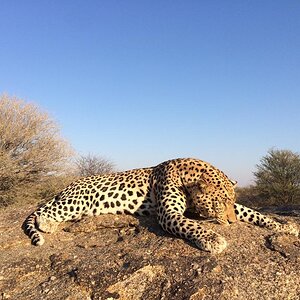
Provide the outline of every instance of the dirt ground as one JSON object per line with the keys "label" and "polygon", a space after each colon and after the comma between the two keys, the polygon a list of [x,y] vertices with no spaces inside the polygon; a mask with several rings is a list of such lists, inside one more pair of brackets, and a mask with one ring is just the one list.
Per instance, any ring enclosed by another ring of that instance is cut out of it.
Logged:
{"label": "dirt ground", "polygon": [[[0,233],[0,299],[29,299],[33,300],[44,299],[110,299],[132,300],[145,299],[188,299],[192,300],[239,299],[300,299],[300,240],[296,237],[273,233],[265,229],[242,223],[236,223],[225,227],[215,224],[205,224],[222,235],[228,240],[228,248],[221,254],[215,256],[196,248],[193,244],[165,233],[159,226],[153,217],[136,218],[131,216],[120,216],[106,215],[84,219],[79,222],[63,224],[57,232],[50,235],[44,233],[45,243],[42,247],[34,247],[22,229],[22,224],[27,215],[35,209],[31,207],[11,207],[1,210]],[[300,227],[300,216],[296,214],[292,216],[277,216],[280,220],[296,222]]]}

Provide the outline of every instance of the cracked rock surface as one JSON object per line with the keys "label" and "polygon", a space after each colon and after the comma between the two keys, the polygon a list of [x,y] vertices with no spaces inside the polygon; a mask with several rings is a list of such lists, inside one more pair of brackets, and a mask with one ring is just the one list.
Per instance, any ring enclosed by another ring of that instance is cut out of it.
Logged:
{"label": "cracked rock surface", "polygon": [[[21,227],[25,218],[35,207],[11,207],[1,210],[0,231],[0,299],[29,299],[33,300],[44,299],[107,299],[111,300],[174,299],[206,300],[221,299],[300,299],[300,242],[298,237],[281,234],[275,234],[265,229],[242,223],[237,223],[224,227],[210,223],[205,225],[225,237],[229,246],[223,253],[213,256],[196,248],[193,244],[165,233],[153,217],[137,218],[125,215],[106,215],[84,219],[79,222],[63,224],[58,231],[50,235],[44,233],[45,243],[42,247],[32,246],[29,239],[24,233]],[[300,226],[299,214],[286,215],[277,217],[282,220],[295,222]]]}

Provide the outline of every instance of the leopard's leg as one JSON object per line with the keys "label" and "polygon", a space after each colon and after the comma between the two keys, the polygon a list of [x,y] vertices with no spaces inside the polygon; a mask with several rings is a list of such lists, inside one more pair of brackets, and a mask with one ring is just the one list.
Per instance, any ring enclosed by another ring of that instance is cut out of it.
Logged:
{"label": "leopard's leg", "polygon": [[186,209],[186,198],[182,191],[172,186],[172,192],[162,190],[158,190],[156,197],[158,205],[157,207],[158,211],[158,219],[159,223],[165,231],[175,235],[189,240],[193,242],[201,249],[215,254],[220,253],[226,248],[227,244],[226,240],[220,235],[211,230],[205,228],[196,221],[186,218],[183,214]]}
{"label": "leopard's leg", "polygon": [[43,232],[49,233],[53,233],[57,228],[60,223],[71,220],[80,219],[83,214],[88,210],[84,205],[78,206],[78,210],[72,212],[67,210],[66,204],[62,201],[55,199],[53,199],[39,208],[36,212],[32,213],[24,222],[24,229],[27,234],[31,239],[33,244],[38,246],[43,245],[44,239],[41,233],[37,229]]}
{"label": "leopard's leg", "polygon": [[235,203],[234,206],[236,216],[238,220],[245,222],[263,227],[265,227],[276,232],[280,232],[289,234],[297,236],[299,235],[299,230],[296,225],[292,224],[282,224],[274,220],[268,216],[262,214],[257,211],[254,210],[245,206]]}
{"label": "leopard's leg", "polygon": [[24,223],[24,229],[27,234],[31,239],[33,244],[39,246],[43,245],[44,243],[44,239],[42,235],[37,229],[44,232],[48,233],[52,233],[56,230],[59,223],[52,218],[49,218],[44,212],[46,206],[40,208],[35,212],[34,212],[29,216],[27,218]]}
{"label": "leopard's leg", "polygon": [[[72,219],[71,214],[71,213],[68,209],[67,205],[62,201],[64,200],[60,200],[52,199],[54,200],[50,201],[38,210],[39,213],[37,214],[36,223],[37,227],[42,231],[46,233],[52,233],[56,231],[60,223],[71,220]],[[73,214],[74,216],[74,211]]]}
{"label": "leopard's leg", "polygon": [[46,217],[42,214],[39,216],[37,216],[36,221],[36,223],[40,231],[47,233],[52,233],[56,231],[58,226],[60,223],[52,219]]}

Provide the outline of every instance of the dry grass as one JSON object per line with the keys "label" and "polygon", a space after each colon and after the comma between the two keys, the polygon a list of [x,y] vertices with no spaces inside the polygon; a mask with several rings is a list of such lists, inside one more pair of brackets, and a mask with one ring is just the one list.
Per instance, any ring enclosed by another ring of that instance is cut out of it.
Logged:
{"label": "dry grass", "polygon": [[300,203],[300,199],[299,197],[294,199],[294,201],[290,203],[286,203],[286,201],[279,201],[278,198],[274,198],[270,197],[262,196],[256,187],[257,186],[248,186],[250,187],[237,188],[236,190],[237,198],[237,202],[244,205],[252,207],[267,207],[272,206],[293,205],[299,205]]}
{"label": "dry grass", "polygon": [[33,183],[22,184],[19,186],[15,186],[8,191],[0,192],[0,207],[6,207],[12,205],[37,204],[41,204],[51,199],[69,184],[78,177],[72,176],[52,176],[41,182],[32,184]]}

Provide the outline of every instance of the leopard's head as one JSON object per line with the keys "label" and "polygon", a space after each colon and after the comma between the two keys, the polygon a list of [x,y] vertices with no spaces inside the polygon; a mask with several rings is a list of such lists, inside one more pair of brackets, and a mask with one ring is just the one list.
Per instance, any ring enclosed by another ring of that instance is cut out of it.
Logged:
{"label": "leopard's head", "polygon": [[223,224],[227,224],[237,221],[234,209],[234,205],[236,198],[234,189],[236,185],[236,181],[225,180],[224,182],[220,181],[217,181],[217,184],[213,183],[207,176],[202,176],[200,180],[190,183],[186,187],[189,194],[191,198],[197,212],[206,217],[210,217],[216,219],[218,223]]}

